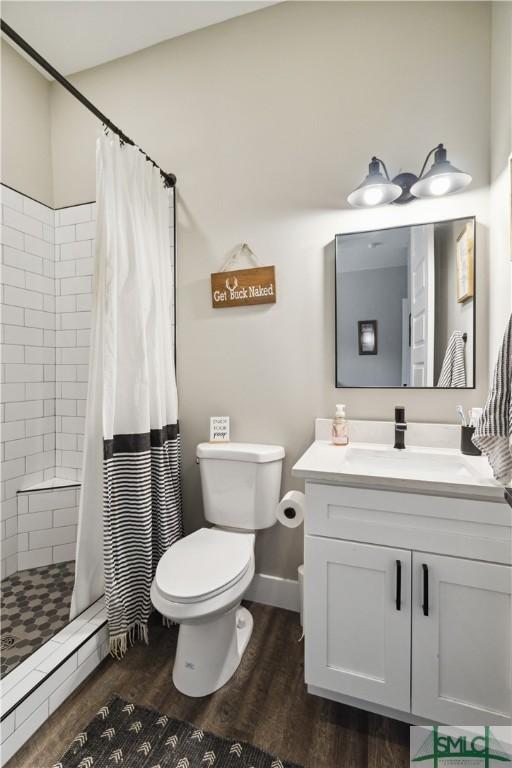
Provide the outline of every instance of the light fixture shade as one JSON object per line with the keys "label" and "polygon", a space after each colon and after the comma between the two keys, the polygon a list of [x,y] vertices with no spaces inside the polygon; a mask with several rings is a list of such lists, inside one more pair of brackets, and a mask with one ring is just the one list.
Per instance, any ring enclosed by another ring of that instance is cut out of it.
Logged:
{"label": "light fixture shade", "polygon": [[465,188],[471,183],[472,179],[471,175],[460,170],[455,167],[447,160],[446,151],[441,144],[435,153],[434,162],[430,170],[419,178],[412,186],[410,191],[413,196],[417,198],[429,198],[442,196],[452,194],[459,192]]}
{"label": "light fixture shade", "polygon": [[373,157],[369,167],[369,172],[361,184],[347,196],[347,201],[354,207],[373,207],[390,203],[397,199],[402,193],[401,187],[394,183],[384,176],[380,170],[380,161]]}

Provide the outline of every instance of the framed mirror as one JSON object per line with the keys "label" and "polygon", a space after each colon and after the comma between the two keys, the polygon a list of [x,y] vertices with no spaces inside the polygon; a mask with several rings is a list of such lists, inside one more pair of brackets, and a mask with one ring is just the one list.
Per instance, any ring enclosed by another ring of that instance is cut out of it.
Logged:
{"label": "framed mirror", "polygon": [[476,270],[475,219],[471,217],[430,223],[335,235],[336,334],[336,387],[474,388],[475,352],[475,274]]}

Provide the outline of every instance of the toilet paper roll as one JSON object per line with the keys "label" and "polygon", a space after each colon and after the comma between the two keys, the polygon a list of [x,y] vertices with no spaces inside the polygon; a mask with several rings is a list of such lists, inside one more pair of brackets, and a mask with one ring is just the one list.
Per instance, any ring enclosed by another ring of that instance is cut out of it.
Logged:
{"label": "toilet paper roll", "polygon": [[299,526],[303,523],[305,511],[305,497],[304,493],[297,491],[290,491],[283,496],[276,509],[276,520],[288,528],[295,528]]}

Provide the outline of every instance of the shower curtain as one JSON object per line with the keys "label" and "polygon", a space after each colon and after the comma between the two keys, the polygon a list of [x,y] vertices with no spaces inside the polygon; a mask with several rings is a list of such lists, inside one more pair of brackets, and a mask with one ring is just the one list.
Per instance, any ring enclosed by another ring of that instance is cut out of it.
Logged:
{"label": "shower curtain", "polygon": [[[112,654],[122,656],[135,635],[147,640],[147,621],[152,610],[150,588],[159,558],[182,534],[180,452],[172,326],[172,280],[169,240],[169,200],[159,172],[136,147],[122,144],[116,135],[102,134],[97,141],[97,230],[93,326],[86,424],[86,439],[79,522],[75,587],[72,602],[72,615],[78,614],[103,592],[104,586]],[[103,532],[103,558],[100,550]]]}

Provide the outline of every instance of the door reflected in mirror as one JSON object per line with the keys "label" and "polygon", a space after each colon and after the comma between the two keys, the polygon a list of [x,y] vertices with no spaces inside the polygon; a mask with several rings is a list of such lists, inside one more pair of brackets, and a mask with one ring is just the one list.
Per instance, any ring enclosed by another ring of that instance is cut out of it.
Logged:
{"label": "door reflected in mirror", "polygon": [[475,219],[472,217],[432,223],[337,235],[335,239],[336,295],[336,387],[407,387],[474,388],[475,274]]}

